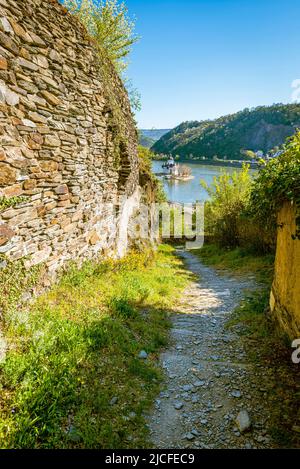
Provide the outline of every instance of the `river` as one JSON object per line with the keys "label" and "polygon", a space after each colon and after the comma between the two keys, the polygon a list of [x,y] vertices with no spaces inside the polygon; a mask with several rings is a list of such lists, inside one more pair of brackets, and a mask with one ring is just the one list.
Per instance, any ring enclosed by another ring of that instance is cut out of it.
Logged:
{"label": "river", "polygon": [[[228,173],[232,173],[235,171],[239,171],[242,169],[230,167],[212,166],[194,163],[183,163],[190,168],[191,168],[193,179],[186,181],[174,181],[162,179],[165,191],[167,195],[167,199],[172,202],[189,203],[195,202],[197,200],[205,201],[209,198],[208,194],[200,184],[200,180],[203,180],[210,185],[213,181],[214,176],[219,176],[223,170]],[[163,161],[153,161],[153,169],[154,173],[160,173],[165,171],[162,168]]]}

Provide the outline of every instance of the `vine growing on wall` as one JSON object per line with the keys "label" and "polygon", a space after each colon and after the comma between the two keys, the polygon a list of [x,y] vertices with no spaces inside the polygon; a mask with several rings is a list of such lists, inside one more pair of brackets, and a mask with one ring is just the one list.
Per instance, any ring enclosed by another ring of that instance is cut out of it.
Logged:
{"label": "vine growing on wall", "polygon": [[276,223],[276,218],[278,213],[284,202],[289,201],[296,206],[296,232],[293,236],[293,239],[300,239],[300,130],[295,135],[288,140],[284,147],[283,153],[269,162],[260,170],[258,175],[255,179],[251,193],[250,206],[250,210],[254,217],[259,219],[261,223]]}
{"label": "vine growing on wall", "polygon": [[5,210],[9,208],[12,208],[21,203],[25,202],[28,199],[24,196],[17,196],[13,197],[0,197],[0,212]]}

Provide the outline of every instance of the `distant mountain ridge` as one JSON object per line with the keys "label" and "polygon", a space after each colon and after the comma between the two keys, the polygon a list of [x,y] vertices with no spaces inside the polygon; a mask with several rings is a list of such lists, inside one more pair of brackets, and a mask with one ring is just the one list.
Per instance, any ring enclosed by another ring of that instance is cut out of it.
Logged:
{"label": "distant mountain ridge", "polygon": [[145,147],[149,148],[164,135],[169,132],[170,132],[171,129],[141,129],[139,130],[140,136],[140,144]]}
{"label": "distant mountain ridge", "polygon": [[158,141],[153,144],[152,149],[156,153],[178,155],[184,159],[205,157],[212,160],[214,157],[232,159],[242,159],[242,152],[247,150],[268,152],[275,147],[282,145],[288,136],[293,135],[296,129],[300,127],[300,104],[275,104],[271,106],[262,106],[252,109],[248,109],[213,120],[184,122],[169,132],[163,135]]}

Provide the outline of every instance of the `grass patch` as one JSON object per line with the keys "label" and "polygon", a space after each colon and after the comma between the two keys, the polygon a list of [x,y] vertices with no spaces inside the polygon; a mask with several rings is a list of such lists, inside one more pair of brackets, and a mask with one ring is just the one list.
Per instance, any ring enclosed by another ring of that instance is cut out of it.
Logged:
{"label": "grass patch", "polygon": [[268,254],[260,255],[247,249],[238,247],[233,249],[223,248],[215,244],[205,244],[202,249],[193,251],[205,264],[212,266],[220,270],[229,270],[238,275],[244,275],[248,273],[254,274],[259,282],[270,285],[273,279],[274,267],[274,254]]}
{"label": "grass patch", "polygon": [[23,294],[31,290],[36,284],[41,274],[42,268],[41,266],[35,266],[30,269],[25,269],[24,260],[12,261],[0,254],[0,318],[5,321],[7,313],[17,307],[17,306],[21,301]]}
{"label": "grass patch", "polygon": [[[131,254],[121,261],[108,261],[100,264],[88,262],[79,270],[73,267],[61,277],[61,281],[26,310],[20,311],[15,310],[8,314],[5,327],[5,338],[9,345],[9,351],[1,367],[1,394],[0,443],[2,448],[138,448],[147,446],[147,429],[144,419],[144,413],[151,405],[160,385],[161,371],[158,365],[158,351],[167,343],[169,326],[168,311],[188,281],[187,275],[170,247],[162,246],[157,253]],[[140,350],[144,350],[149,354],[147,360],[138,359]]]}

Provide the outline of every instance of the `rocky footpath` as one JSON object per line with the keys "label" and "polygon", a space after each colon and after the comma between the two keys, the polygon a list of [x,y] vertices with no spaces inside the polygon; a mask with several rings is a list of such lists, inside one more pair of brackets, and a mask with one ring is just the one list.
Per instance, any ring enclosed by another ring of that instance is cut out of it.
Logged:
{"label": "rocky footpath", "polygon": [[172,332],[172,345],[161,355],[161,363],[165,371],[166,376],[164,388],[155,404],[155,410],[148,420],[153,448],[201,448],[205,449],[224,448],[270,448],[277,447],[270,434],[270,402],[268,398],[272,385],[269,378],[273,370],[249,361],[240,336],[237,330],[227,329],[226,324],[234,309],[241,302],[246,290],[257,287],[253,278],[238,279],[225,275],[219,275],[215,270],[205,266],[192,254],[181,250],[180,255],[184,260],[187,268],[198,277],[186,290],[178,307],[172,314],[173,327]]}

